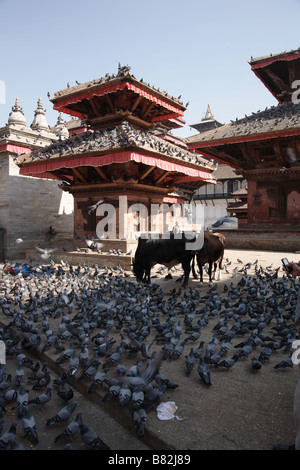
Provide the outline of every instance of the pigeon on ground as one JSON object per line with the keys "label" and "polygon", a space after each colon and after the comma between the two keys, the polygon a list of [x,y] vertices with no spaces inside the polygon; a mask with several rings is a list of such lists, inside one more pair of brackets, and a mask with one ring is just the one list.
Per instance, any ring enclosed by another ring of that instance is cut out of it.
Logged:
{"label": "pigeon on ground", "polygon": [[258,358],[259,361],[261,362],[265,361],[269,361],[273,351],[271,348],[267,347],[263,347],[261,350],[260,354]]}
{"label": "pigeon on ground", "polygon": [[10,442],[9,446],[9,450],[26,450],[22,444],[14,441],[15,442]]}
{"label": "pigeon on ground", "polygon": [[119,392],[118,399],[118,404],[120,407],[124,407],[130,401],[132,393],[131,390],[128,385],[127,386],[126,384],[122,386]]}
{"label": "pigeon on ground", "polygon": [[112,384],[109,388],[109,389],[102,399],[103,402],[107,402],[118,397],[121,388],[121,384],[119,383],[115,384]]}
{"label": "pigeon on ground", "polygon": [[12,389],[8,389],[3,395],[4,399],[6,403],[11,403],[16,401],[17,399],[17,394],[18,396],[17,390]]}
{"label": "pigeon on ground", "polygon": [[187,377],[188,375],[189,377],[195,365],[196,361],[196,357],[194,352],[194,348],[193,347],[190,349],[190,353],[186,356],[185,364]]}
{"label": "pigeon on ground", "polygon": [[195,357],[199,359],[202,355],[204,350],[204,341],[200,341],[200,343],[198,347],[194,350]]}
{"label": "pigeon on ground", "polygon": [[53,380],[53,384],[57,386],[58,388],[62,388],[65,384],[67,381],[67,372],[65,371],[63,371],[61,375],[57,378]]}
{"label": "pigeon on ground", "polygon": [[168,389],[169,388],[171,389],[175,389],[179,386],[177,383],[173,382],[167,378],[164,374],[160,373],[159,373],[155,376],[155,380],[159,386],[162,385],[166,385]]}
{"label": "pigeon on ground", "polygon": [[203,358],[202,357],[199,359],[199,363],[198,368],[197,370],[200,377],[203,381],[205,384],[210,386],[211,384],[210,372],[208,367]]}
{"label": "pigeon on ground", "polygon": [[3,412],[3,408],[5,407],[5,403],[3,407],[0,404],[0,435],[3,431],[3,430],[5,422]]}
{"label": "pigeon on ground", "polygon": [[83,371],[79,377],[78,376],[77,382],[81,382],[85,380],[92,380],[95,375],[100,364],[100,362],[95,363],[97,364],[92,364],[85,369]]}
{"label": "pigeon on ground", "polygon": [[295,448],[295,450],[300,450],[300,380],[299,378],[295,389],[294,396],[293,411],[294,421],[296,429]]}
{"label": "pigeon on ground", "polygon": [[248,358],[248,356],[252,353],[253,349],[253,345],[252,338],[249,338],[246,343],[242,348],[239,353],[240,358],[241,357]]}
{"label": "pigeon on ground", "polygon": [[89,427],[83,423],[81,423],[80,426],[80,433],[82,442],[89,448],[91,449],[100,450],[110,450],[110,447],[103,442],[93,428]]}
{"label": "pigeon on ground", "polygon": [[28,392],[24,387],[24,385],[22,385],[20,390],[18,390],[17,399],[17,414],[19,419],[21,419],[23,416],[23,408],[28,405]]}
{"label": "pigeon on ground", "polygon": [[42,406],[42,410],[44,410],[46,408],[46,404],[51,400],[52,394],[52,388],[53,387],[49,386],[46,391],[35,398],[28,401],[28,405],[33,404],[37,404]]}
{"label": "pigeon on ground", "polygon": [[76,373],[79,367],[79,358],[77,355],[76,350],[74,350],[72,356],[70,357],[69,370],[70,376],[73,377]]}
{"label": "pigeon on ground", "polygon": [[134,410],[136,410],[142,407],[144,400],[145,396],[144,392],[140,387],[136,387],[133,391],[132,393],[132,397],[131,402],[133,411]]}
{"label": "pigeon on ground", "polygon": [[251,368],[255,371],[257,372],[258,371],[262,368],[262,364],[261,361],[254,357],[252,357],[251,362]]}
{"label": "pigeon on ground", "polygon": [[82,417],[83,413],[82,412],[78,412],[76,417],[75,420],[71,421],[68,426],[64,429],[64,431],[55,437],[54,441],[55,443],[63,439],[75,437],[76,435],[80,433],[80,424],[82,424]]}
{"label": "pigeon on ground", "polygon": [[126,374],[127,370],[125,365],[120,361],[119,360],[116,367],[116,371],[119,376],[124,376]]}
{"label": "pigeon on ground", "polygon": [[23,411],[22,426],[25,433],[30,441],[35,445],[39,443],[39,439],[37,433],[37,428],[36,424],[35,419],[31,413],[30,412],[27,406],[25,406]]}
{"label": "pigeon on ground", "polygon": [[239,358],[239,355],[232,355],[234,356],[230,357],[224,359],[216,364],[216,368],[223,367],[228,370],[232,367],[233,367],[236,362]]}
{"label": "pigeon on ground", "polygon": [[39,368],[41,367],[37,365],[34,369],[33,372],[34,372],[33,376],[28,377],[28,383],[37,382],[41,379],[45,377],[47,375],[49,375],[49,371],[47,367],[47,363],[45,363],[42,365],[42,369]]}
{"label": "pigeon on ground", "polygon": [[6,390],[10,387],[12,378],[11,374],[8,374],[5,380],[4,378],[0,383],[0,393],[4,392]]}
{"label": "pigeon on ground", "polygon": [[51,380],[50,374],[48,371],[45,376],[40,378],[37,383],[33,385],[32,389],[35,390],[39,390],[46,389]]}
{"label": "pigeon on ground", "polygon": [[139,438],[143,438],[145,434],[144,433],[144,427],[147,420],[147,415],[146,411],[142,408],[140,408],[138,409],[133,411],[133,421],[137,430],[137,433]]}
{"label": "pigeon on ground", "polygon": [[23,366],[20,364],[19,364],[15,372],[15,378],[16,388],[20,388],[22,383],[23,383],[25,374],[24,371]]}
{"label": "pigeon on ground", "polygon": [[188,340],[185,340],[181,342],[176,348],[172,350],[169,356],[170,359],[178,359],[182,354],[184,350],[185,345],[187,341]]}
{"label": "pigeon on ground", "polygon": [[10,426],[9,430],[3,433],[1,437],[0,438],[0,449],[8,449],[10,444],[14,442],[15,442],[16,436],[16,432],[17,426],[20,424],[17,422],[13,422]]}
{"label": "pigeon on ground", "polygon": [[287,368],[293,368],[294,366],[293,360],[292,360],[291,356],[288,356],[288,357],[284,359],[278,363],[273,367],[276,369],[280,369],[281,367],[284,371]]}
{"label": "pigeon on ground", "polygon": [[72,403],[64,407],[55,415],[51,418],[49,418],[46,422],[46,426],[49,426],[54,424],[59,423],[67,422],[71,416],[77,405],[78,407],[79,403],[75,401],[75,402]]}
{"label": "pigeon on ground", "polygon": [[68,403],[74,396],[74,392],[72,387],[69,387],[68,390],[60,390],[62,389],[57,390],[57,396],[61,398],[64,402]]}
{"label": "pigeon on ground", "polygon": [[68,362],[72,356],[74,351],[73,343],[71,343],[69,348],[65,349],[60,356],[56,359],[55,363],[58,364],[60,364]]}
{"label": "pigeon on ground", "polygon": [[106,375],[107,377],[107,370],[100,370],[102,371],[97,371],[90,386],[88,390],[88,394],[92,394],[97,387],[98,386],[102,386],[103,383],[107,380]]}

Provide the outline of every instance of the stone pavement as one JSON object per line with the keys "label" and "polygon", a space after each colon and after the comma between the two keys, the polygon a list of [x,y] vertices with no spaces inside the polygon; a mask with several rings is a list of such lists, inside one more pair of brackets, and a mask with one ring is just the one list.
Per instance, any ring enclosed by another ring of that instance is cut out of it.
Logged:
{"label": "stone pavement", "polygon": [[[144,439],[138,439],[133,425],[129,408],[119,408],[116,401],[102,402],[102,398],[108,387],[100,389],[94,394],[88,396],[86,384],[71,383],[77,389],[76,396],[90,426],[97,430],[102,439],[114,450],[130,449],[141,450],[151,449],[204,450],[270,450],[275,443],[290,445],[294,442],[295,430],[293,419],[293,396],[299,373],[297,367],[286,369],[274,369],[274,366],[290,354],[283,348],[272,354],[270,361],[264,362],[259,372],[254,372],[251,368],[251,357],[238,360],[230,370],[210,366],[211,386],[205,385],[198,375],[196,366],[189,377],[185,373],[185,357],[192,347],[196,348],[199,344],[198,340],[186,344],[184,352],[177,360],[167,359],[162,361],[160,371],[179,386],[175,389],[167,389],[164,396],[164,402],[173,401],[177,407],[176,418],[164,421],[159,420],[155,409],[148,413]],[[274,268],[280,267],[278,272],[279,280],[284,273],[281,268],[281,258],[285,256],[291,261],[299,262],[300,254],[293,252],[274,252],[239,250],[227,249],[224,256],[232,263],[228,267],[228,274],[223,270],[221,280],[216,282],[216,299],[226,298],[228,294],[241,280],[243,273],[238,271],[249,262],[254,263],[257,259],[257,266],[268,267],[272,265],[268,273]],[[59,428],[51,429],[50,439],[44,422],[61,404],[56,396],[44,413],[35,405],[31,405],[35,418],[39,420],[38,427],[41,437],[40,448],[51,450],[57,448],[52,442]],[[159,274],[151,280],[164,290],[166,302],[182,285],[175,281],[182,270],[174,271],[174,279],[165,280],[164,275]],[[202,309],[208,301],[206,296],[211,290],[206,275],[204,286],[200,286],[198,280],[191,279],[186,292],[198,291],[201,300],[195,311]],[[208,323],[201,330],[201,339],[206,345],[216,330],[214,329],[220,317],[220,313],[211,317]],[[44,358],[53,370],[53,374],[61,372],[54,362],[57,355],[48,350]],[[233,347],[243,341],[247,335],[238,335],[232,342],[231,348],[226,357],[230,357],[241,349]],[[246,288],[239,297],[230,300],[230,306],[238,306],[247,295]],[[280,338],[272,328],[277,325],[273,319],[265,331],[276,340]],[[86,448],[78,439],[72,443],[73,448]],[[164,345],[154,343],[151,350],[159,351]],[[253,264],[246,275],[256,277]],[[264,302],[272,292],[266,286]],[[7,420],[15,419],[13,409],[10,416],[6,416]],[[252,354],[258,356],[261,350],[261,345]],[[241,316],[242,322],[249,320],[248,316]],[[198,320],[196,312],[193,324]],[[10,358],[7,363],[14,367]],[[128,280],[134,282],[132,275]],[[219,338],[218,349],[222,342]],[[180,296],[185,294],[183,289]],[[1,315],[0,320],[5,321]]]}

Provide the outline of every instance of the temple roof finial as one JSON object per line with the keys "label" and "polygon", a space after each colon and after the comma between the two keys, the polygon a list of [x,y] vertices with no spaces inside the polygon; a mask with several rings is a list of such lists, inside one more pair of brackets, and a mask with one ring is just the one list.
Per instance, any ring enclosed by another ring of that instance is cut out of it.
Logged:
{"label": "temple roof finial", "polygon": [[214,115],[213,117],[210,107],[210,106],[208,103],[207,109],[204,120],[209,120],[214,119]]}
{"label": "temple roof finial", "polygon": [[69,132],[66,126],[65,120],[63,119],[62,114],[60,111],[57,121],[57,122],[53,130],[53,132],[61,138],[68,138],[69,136]]}
{"label": "temple roof finial", "polygon": [[117,76],[129,75],[130,73],[131,67],[129,65],[121,66],[120,61],[118,64],[118,74]]}
{"label": "temple roof finial", "polygon": [[45,115],[45,111],[43,108],[42,101],[40,97],[37,104],[37,108],[35,112],[34,119],[30,127],[34,130],[49,130],[49,127],[46,120]]}
{"label": "temple roof finial", "polygon": [[10,114],[9,115],[8,121],[8,125],[18,125],[27,126],[26,119],[24,115],[23,111],[19,103],[19,99],[17,96],[15,103],[15,104],[12,108],[12,110]]}

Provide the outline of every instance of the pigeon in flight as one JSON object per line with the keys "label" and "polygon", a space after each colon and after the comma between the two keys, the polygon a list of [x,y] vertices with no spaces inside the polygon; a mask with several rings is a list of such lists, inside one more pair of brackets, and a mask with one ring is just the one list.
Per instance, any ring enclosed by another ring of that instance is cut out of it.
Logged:
{"label": "pigeon in flight", "polygon": [[102,204],[105,201],[102,199],[100,200],[96,203],[89,207],[88,215],[89,213],[89,215],[94,211],[96,210],[98,206]]}
{"label": "pigeon in flight", "polygon": [[51,253],[55,251],[55,249],[43,249],[39,247],[37,247],[35,248],[43,254],[39,255],[42,256],[40,257],[46,260],[50,258],[51,254]]}

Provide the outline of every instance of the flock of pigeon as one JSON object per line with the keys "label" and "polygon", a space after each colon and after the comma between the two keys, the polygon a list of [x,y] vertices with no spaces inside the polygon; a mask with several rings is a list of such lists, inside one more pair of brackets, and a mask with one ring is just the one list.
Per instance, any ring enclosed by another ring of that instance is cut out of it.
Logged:
{"label": "flock of pigeon", "polygon": [[[245,115],[245,117],[240,119],[232,120],[230,124],[219,127],[210,133],[209,138],[220,138],[236,136],[259,133],[269,131],[288,129],[299,127],[299,113],[300,105],[292,103],[286,103],[282,104],[254,112],[250,115]],[[206,140],[207,136],[203,133],[203,138],[200,134],[199,140]]]}
{"label": "flock of pigeon", "polygon": [[[294,319],[299,286],[295,278],[287,274],[279,275],[280,267],[269,266],[265,269],[256,262],[245,264],[239,260],[238,268],[231,269],[231,262],[227,259],[223,267],[237,279],[221,285],[221,292],[217,283],[205,290],[194,284],[186,289],[179,287],[167,293],[153,279],[151,284],[138,284],[120,268],[81,265],[73,266],[69,263],[31,266],[20,263],[14,266],[20,270],[13,275],[8,272],[6,265],[0,272],[0,338],[5,344],[7,362],[16,360],[15,375],[8,373],[4,363],[0,368],[0,448],[7,449],[25,448],[16,438],[16,428],[21,425],[26,438],[35,446],[39,441],[33,405],[50,406],[54,390],[65,403],[61,410],[56,410],[45,424],[45,430],[60,422],[67,427],[56,436],[55,443],[66,442],[66,448],[71,448],[71,438],[78,434],[87,447],[97,449],[109,448],[86,422],[80,411],[75,415],[74,386],[85,384],[87,396],[97,393],[104,404],[110,402],[128,411],[139,438],[144,437],[148,414],[164,401],[166,389],[176,394],[179,374],[186,376],[186,380],[196,373],[199,379],[199,386],[209,387],[213,384],[215,371],[220,368],[232,369],[237,361],[249,359],[253,373],[261,373],[275,351],[280,350],[286,357],[274,365],[275,369],[292,367],[293,342],[296,338]],[[56,366],[61,368],[61,377],[52,381],[49,365],[38,359],[41,353],[46,354]],[[9,427],[5,415],[13,402],[16,408],[16,419]],[[165,361],[173,365],[174,377],[168,377],[161,372]],[[210,334],[209,340],[204,340],[203,331]],[[38,392],[33,398],[28,387]],[[163,267],[157,273],[164,274]],[[26,276],[22,269],[27,267]]]}
{"label": "flock of pigeon", "polygon": [[[123,148],[130,145],[135,145],[139,147],[145,147],[153,151],[153,150],[169,156],[174,157],[200,165],[215,168],[214,164],[210,162],[195,152],[189,151],[178,146],[170,143],[149,131],[146,132],[135,129],[126,121],[119,126],[112,127],[104,130],[87,131],[79,135],[73,136],[63,141],[55,142],[46,148],[33,151],[30,156],[31,160],[37,160],[53,158],[59,156],[70,155],[90,151],[117,148]],[[24,156],[20,157],[16,156],[16,160],[20,161]]]}

